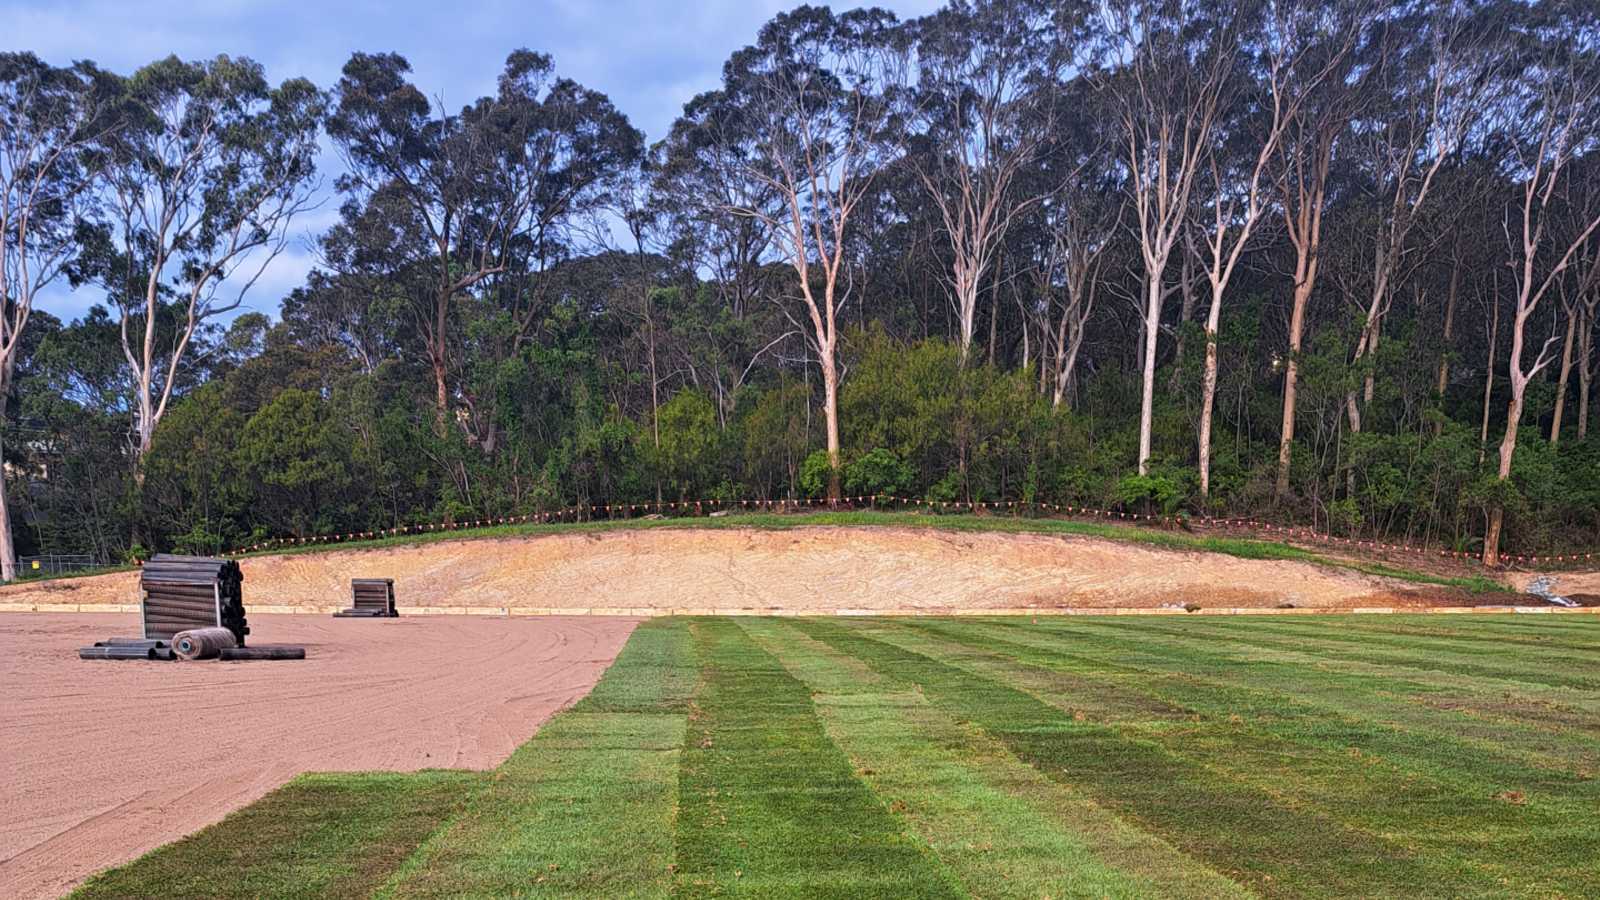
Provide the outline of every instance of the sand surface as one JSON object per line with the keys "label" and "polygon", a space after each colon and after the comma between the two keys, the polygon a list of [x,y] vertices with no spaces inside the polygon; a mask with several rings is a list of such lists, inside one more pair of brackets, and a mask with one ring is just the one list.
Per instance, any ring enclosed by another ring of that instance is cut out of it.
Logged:
{"label": "sand surface", "polygon": [[[587,692],[620,649],[637,620],[599,617],[521,619],[452,617],[370,620],[251,615],[252,644],[303,644],[306,661],[173,663],[79,660],[75,649],[103,637],[137,635],[134,615],[12,614],[0,621],[0,898],[54,897],[100,868],[127,860],[218,820],[304,771],[493,767],[531,736],[540,723]],[[176,740],[168,730],[180,715],[196,739]]]}
{"label": "sand surface", "polygon": [[[1089,537],[945,531],[894,527],[804,527],[786,530],[657,528],[514,538],[441,541],[403,546],[243,558],[245,606],[336,607],[348,604],[351,577],[393,577],[399,606],[561,610],[814,611],[910,609],[930,612],[1010,608],[1150,607],[1191,602],[1208,607],[1271,607],[1283,603],[1320,608],[1423,605],[1431,602],[1414,584],[1306,563],[1244,559],[1219,554],[1172,551]],[[138,603],[136,571],[88,578],[64,579],[0,588],[0,604]]]}

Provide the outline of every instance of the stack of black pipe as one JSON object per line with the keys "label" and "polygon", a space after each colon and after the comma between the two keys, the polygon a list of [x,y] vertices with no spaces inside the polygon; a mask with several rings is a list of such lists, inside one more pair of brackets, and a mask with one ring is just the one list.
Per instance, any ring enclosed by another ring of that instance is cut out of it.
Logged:
{"label": "stack of black pipe", "polygon": [[97,642],[91,647],[80,648],[79,653],[81,659],[129,659],[172,660],[176,658],[173,649],[167,641],[135,638],[112,638],[107,640]]}
{"label": "stack of black pipe", "polygon": [[395,603],[393,579],[362,578],[352,580],[352,606],[335,614],[336,617],[394,617],[398,615]]}
{"label": "stack of black pipe", "polygon": [[242,573],[236,561],[203,557],[157,554],[144,565],[141,576],[141,587],[145,594],[141,607],[145,639],[170,641],[176,633],[191,629],[220,626],[230,630],[241,648],[249,631],[242,600]]}

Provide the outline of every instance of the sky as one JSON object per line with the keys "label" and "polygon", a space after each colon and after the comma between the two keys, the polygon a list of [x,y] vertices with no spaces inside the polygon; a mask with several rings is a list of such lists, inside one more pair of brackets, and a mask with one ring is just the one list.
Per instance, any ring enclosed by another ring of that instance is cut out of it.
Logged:
{"label": "sky", "polygon": [[[752,42],[761,24],[798,3],[761,0],[530,0],[520,3],[485,0],[301,3],[258,0],[209,0],[188,4],[133,0],[0,0],[0,51],[28,50],[59,66],[83,58],[124,74],[171,53],[192,60],[224,53],[257,59],[273,82],[299,76],[331,88],[352,51],[398,52],[411,62],[413,82],[452,111],[490,92],[509,52],[522,46],[552,55],[558,74],[605,93],[651,143],[663,136],[687,99],[719,85],[721,66],[732,52]],[[337,202],[328,186],[322,206],[294,223],[291,244],[246,297],[245,307],[275,315],[281,297],[300,284],[314,261],[313,239],[337,217]],[[99,297],[92,291],[71,292],[57,285],[38,305],[66,321],[80,315]],[[907,19],[933,11],[939,0],[879,0],[875,3]],[[329,186],[337,161],[325,152],[322,168]],[[836,10],[858,5],[836,1]]]}

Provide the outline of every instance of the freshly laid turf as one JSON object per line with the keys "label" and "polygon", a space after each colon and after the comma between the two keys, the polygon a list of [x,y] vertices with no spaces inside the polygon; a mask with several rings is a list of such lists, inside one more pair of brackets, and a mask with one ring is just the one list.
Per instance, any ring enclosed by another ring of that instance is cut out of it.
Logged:
{"label": "freshly laid turf", "polygon": [[303,775],[254,804],[197,833],[156,850],[127,865],[97,875],[74,894],[84,898],[171,897],[265,898],[366,897],[442,823],[451,819],[486,779],[482,773],[435,770],[411,774],[373,773]]}
{"label": "freshly laid turf", "polygon": [[591,695],[548,723],[493,774],[307,775],[219,824],[90,881],[83,896],[824,896],[857,897],[1600,896],[1600,617],[1280,618],[664,619],[642,624]]}

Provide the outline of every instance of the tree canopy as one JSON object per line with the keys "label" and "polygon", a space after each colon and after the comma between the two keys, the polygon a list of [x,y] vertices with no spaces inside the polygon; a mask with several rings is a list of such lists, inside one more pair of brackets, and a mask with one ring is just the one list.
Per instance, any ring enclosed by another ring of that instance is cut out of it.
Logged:
{"label": "tree canopy", "polygon": [[[522,515],[570,505],[894,493],[936,500],[1015,500],[1268,518],[1341,534],[1483,554],[1560,552],[1600,546],[1600,434],[1590,433],[1600,265],[1600,9],[1579,0],[1082,0],[956,0],[923,19],[805,5],[772,18],[652,144],[605,95],[559,74],[558,60],[529,49],[509,54],[491,94],[446,110],[397,53],[354,53],[326,90],[295,77],[276,83],[251,59],[160,60],[127,75],[0,53],[0,387],[7,480],[0,520],[21,552],[218,551],[264,538]],[[257,277],[322,193],[314,162],[323,139],[338,153],[337,220],[316,236],[318,265],[284,297],[262,297]],[[34,295],[51,280],[104,299],[74,322],[34,308]],[[275,315],[240,314],[247,295]]]}

